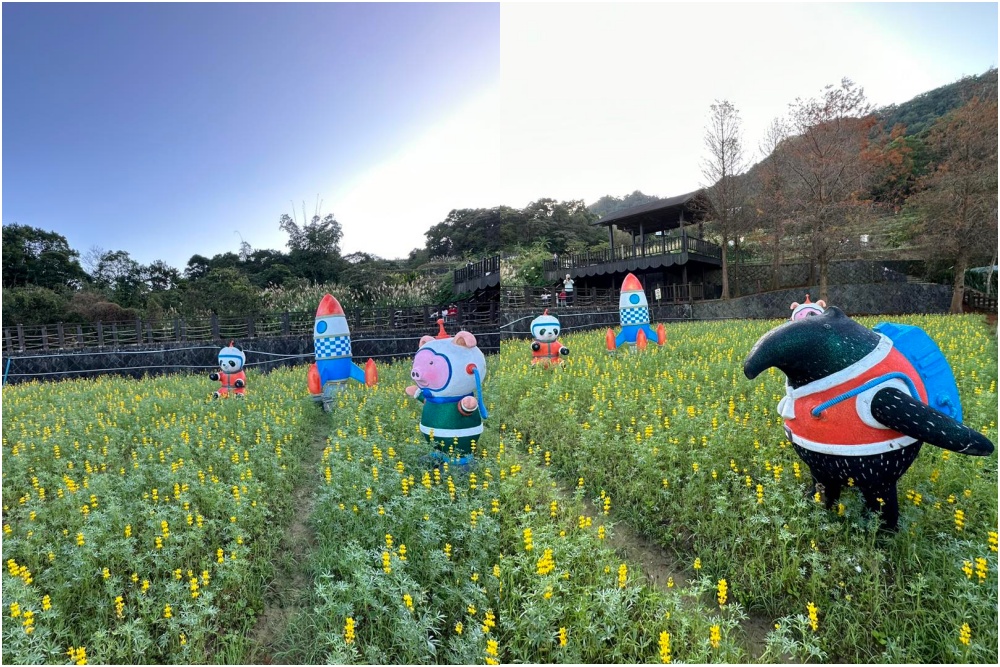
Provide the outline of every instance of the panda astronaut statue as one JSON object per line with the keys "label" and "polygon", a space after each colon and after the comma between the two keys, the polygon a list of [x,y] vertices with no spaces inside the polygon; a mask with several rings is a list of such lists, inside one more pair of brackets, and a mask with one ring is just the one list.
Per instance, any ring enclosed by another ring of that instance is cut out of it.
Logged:
{"label": "panda astronaut statue", "polygon": [[221,349],[218,356],[220,371],[211,373],[209,379],[220,382],[220,388],[212,394],[215,399],[228,397],[230,390],[236,398],[245,398],[246,386],[246,376],[243,370],[246,360],[244,352],[236,348],[231,340],[230,345]]}

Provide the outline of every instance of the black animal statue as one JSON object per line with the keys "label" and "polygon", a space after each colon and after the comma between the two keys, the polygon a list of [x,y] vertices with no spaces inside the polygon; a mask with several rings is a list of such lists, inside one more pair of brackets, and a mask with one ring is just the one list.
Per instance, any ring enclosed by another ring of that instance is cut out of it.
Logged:
{"label": "black animal statue", "polygon": [[867,508],[881,515],[885,529],[896,530],[899,515],[896,483],[917,457],[923,441],[962,454],[981,456],[992,454],[994,447],[988,438],[961,423],[961,408],[953,375],[941,351],[920,328],[882,323],[873,331],[848,318],[839,308],[831,307],[821,314],[787,322],[759,338],[744,363],[744,373],[750,380],[774,366],[787,375],[786,394],[777,408],[785,420],[786,435],[813,475],[813,491],[825,495],[826,507],[831,509],[851,477],[862,494]]}

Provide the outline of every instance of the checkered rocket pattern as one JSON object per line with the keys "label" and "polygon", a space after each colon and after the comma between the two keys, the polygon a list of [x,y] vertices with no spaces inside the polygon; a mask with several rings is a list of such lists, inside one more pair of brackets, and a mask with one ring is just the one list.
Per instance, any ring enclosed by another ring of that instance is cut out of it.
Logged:
{"label": "checkered rocket pattern", "polygon": [[315,353],[316,359],[325,359],[341,357],[348,357],[352,356],[350,336],[329,336],[314,339],[315,345]]}
{"label": "checkered rocket pattern", "polygon": [[620,317],[621,325],[625,326],[632,325],[650,323],[648,307],[635,307],[633,308],[624,308],[620,310]]}

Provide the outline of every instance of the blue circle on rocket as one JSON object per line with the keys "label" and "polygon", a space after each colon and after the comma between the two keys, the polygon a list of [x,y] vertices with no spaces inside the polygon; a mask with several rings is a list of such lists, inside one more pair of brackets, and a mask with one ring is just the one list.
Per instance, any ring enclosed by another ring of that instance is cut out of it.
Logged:
{"label": "blue circle on rocket", "polygon": [[316,332],[323,335],[327,329],[327,321],[321,321],[316,324]]}
{"label": "blue circle on rocket", "polygon": [[636,294],[631,294],[629,298],[630,303],[634,304],[638,304],[640,300],[639,296]]}

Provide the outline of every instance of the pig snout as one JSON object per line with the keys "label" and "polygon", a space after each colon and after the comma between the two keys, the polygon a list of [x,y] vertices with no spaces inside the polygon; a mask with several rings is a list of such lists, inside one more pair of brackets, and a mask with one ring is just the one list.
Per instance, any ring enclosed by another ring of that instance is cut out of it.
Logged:
{"label": "pig snout", "polygon": [[415,357],[410,376],[419,387],[433,389],[441,389],[447,384],[449,371],[447,359],[429,350],[419,352]]}

